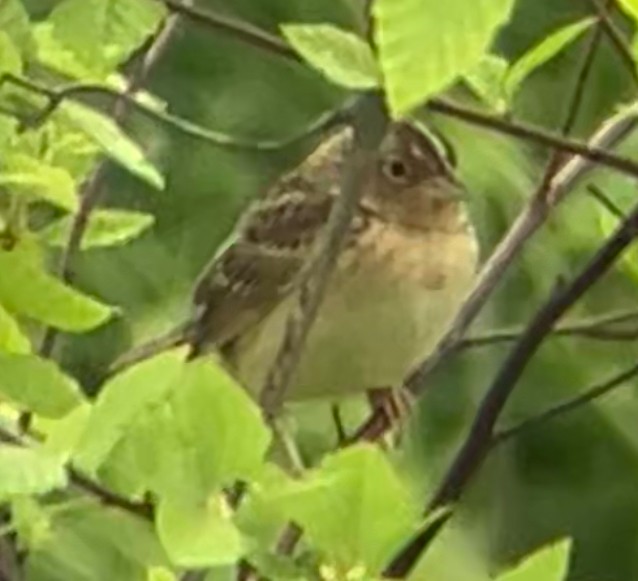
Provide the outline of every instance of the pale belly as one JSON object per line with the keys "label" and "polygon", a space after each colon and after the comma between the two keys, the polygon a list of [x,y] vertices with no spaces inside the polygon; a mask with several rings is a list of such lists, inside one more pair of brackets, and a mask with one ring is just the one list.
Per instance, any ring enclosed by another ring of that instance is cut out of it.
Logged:
{"label": "pale belly", "polygon": [[[378,253],[355,261],[346,254],[342,258],[309,336],[287,399],[333,398],[368,389],[400,386],[408,374],[430,353],[445,330],[471,285],[476,266],[476,249],[474,240],[463,240],[458,235],[436,240],[436,256],[428,256],[421,251],[433,248],[431,243],[420,248],[412,246],[413,256],[401,256],[401,268],[388,268],[389,260],[393,266],[397,264],[391,253]],[[278,350],[293,299],[288,299],[235,344],[232,365],[240,381],[255,395],[261,389]],[[427,277],[419,273],[427,268]]]}

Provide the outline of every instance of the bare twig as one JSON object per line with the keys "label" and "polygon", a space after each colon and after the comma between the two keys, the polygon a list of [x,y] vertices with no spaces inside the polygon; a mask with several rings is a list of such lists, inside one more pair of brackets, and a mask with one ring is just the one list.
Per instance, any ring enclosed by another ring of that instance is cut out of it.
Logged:
{"label": "bare twig", "polygon": [[638,375],[638,364],[633,364],[632,366],[608,379],[587,389],[583,393],[552,408],[538,415],[525,420],[514,426],[496,432],[492,439],[492,446],[506,442],[540,426],[548,421],[561,417],[607,394],[616,388],[623,385]]}
{"label": "bare twig", "polygon": [[598,0],[587,0],[597,15],[600,27],[607,36],[615,48],[617,53],[633,79],[634,83],[638,83],[638,71],[632,55],[632,50],[629,44],[625,39],[622,33],[617,27],[613,21],[609,13],[614,4],[613,0],[605,6],[601,4]]}
{"label": "bare twig", "polygon": [[374,161],[374,154],[385,133],[387,118],[379,97],[375,95],[368,95],[361,103],[355,115],[353,148],[349,155],[344,172],[341,194],[330,213],[323,240],[319,247],[317,256],[300,287],[296,304],[286,326],[285,334],[275,361],[269,372],[266,382],[260,394],[260,402],[264,415],[271,421],[282,406],[287,389],[292,379],[309,331],[317,313],[357,204]]}
{"label": "bare twig", "polygon": [[621,220],[624,216],[624,212],[603,192],[601,188],[594,184],[589,184],[587,187],[587,191],[591,194],[594,199],[598,202],[610,213],[617,218]]}
{"label": "bare twig", "polygon": [[[69,282],[73,279],[72,265],[87,227],[90,215],[102,197],[102,187],[108,166],[103,160],[96,167],[84,185],[81,194],[79,207],[72,223],[69,237],[61,258],[59,266],[59,272],[62,280]],[[166,49],[178,24],[177,18],[169,17],[139,60],[135,70],[130,77],[124,94],[128,96],[134,95],[146,81],[152,70]],[[48,327],[45,332],[40,348],[40,354],[45,357],[49,357],[52,353],[57,335],[57,330]],[[129,99],[121,98],[114,103],[111,113],[114,120],[121,122],[125,119],[130,110]]]}
{"label": "bare twig", "polygon": [[176,0],[157,0],[167,7],[169,11],[183,16],[196,23],[200,24],[218,32],[222,32],[262,51],[268,52],[294,60],[301,60],[296,52],[284,41],[278,37],[236,18],[221,15],[215,12],[198,8]]}
{"label": "bare twig", "polygon": [[[571,322],[567,322],[558,326],[552,331],[551,336],[579,336],[606,341],[622,341],[638,338],[638,327],[626,329],[617,327],[618,325],[630,322],[638,323],[638,310],[624,310]],[[519,329],[507,329],[494,331],[465,338],[458,342],[457,348],[460,350],[491,345],[518,340],[523,330]]]}
{"label": "bare twig", "polygon": [[154,121],[176,130],[189,137],[203,141],[212,145],[235,149],[242,149],[254,151],[276,151],[294,144],[307,137],[327,131],[333,127],[349,120],[352,108],[356,105],[357,98],[348,99],[339,106],[320,115],[308,125],[290,136],[275,140],[260,140],[238,137],[204,127],[187,119],[150,106],[142,102],[132,93],[123,93],[107,86],[91,83],[74,83],[52,88],[32,80],[8,73],[0,75],[0,86],[6,82],[43,95],[48,101],[45,107],[35,115],[23,120],[23,124],[30,126],[38,126],[48,118],[65,100],[78,99],[93,96],[103,96],[116,101],[123,101],[135,112]]}
{"label": "bare twig", "polygon": [[[71,467],[67,467],[67,471],[70,481],[74,486],[96,498],[105,505],[119,508],[129,513],[147,520],[152,520],[153,516],[153,510],[151,506],[144,503],[138,503],[116,494],[84,475],[79,471]],[[0,427],[0,441],[13,446],[24,447],[28,447],[29,443],[22,437],[15,434],[3,427]]]}

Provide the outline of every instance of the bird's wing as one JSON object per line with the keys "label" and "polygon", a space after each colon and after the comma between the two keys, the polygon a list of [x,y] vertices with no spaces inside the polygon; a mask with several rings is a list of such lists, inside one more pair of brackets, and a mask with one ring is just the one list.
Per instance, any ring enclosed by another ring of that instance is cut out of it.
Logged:
{"label": "bird's wing", "polygon": [[330,212],[332,197],[326,193],[320,194],[309,190],[311,184],[294,184],[303,188],[290,189],[289,183],[287,193],[264,200],[254,206],[241,221],[235,234],[216,256],[200,278],[193,295],[199,325],[198,336],[206,338],[206,342],[222,346],[236,337],[265,316],[296,286],[303,268],[312,255],[315,244]]}

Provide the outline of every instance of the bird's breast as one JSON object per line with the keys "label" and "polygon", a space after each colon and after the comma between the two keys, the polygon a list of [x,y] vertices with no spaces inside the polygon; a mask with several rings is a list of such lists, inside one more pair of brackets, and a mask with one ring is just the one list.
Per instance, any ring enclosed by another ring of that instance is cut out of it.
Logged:
{"label": "bird's breast", "polygon": [[[476,268],[477,252],[475,239],[470,229],[454,233],[428,232],[408,230],[379,222],[371,225],[342,252],[318,315],[310,334],[289,397],[296,399],[342,395],[371,388],[397,386],[432,350],[471,285]],[[240,378],[254,394],[262,387],[281,340],[293,297],[283,302],[258,325],[238,341],[234,365]]]}

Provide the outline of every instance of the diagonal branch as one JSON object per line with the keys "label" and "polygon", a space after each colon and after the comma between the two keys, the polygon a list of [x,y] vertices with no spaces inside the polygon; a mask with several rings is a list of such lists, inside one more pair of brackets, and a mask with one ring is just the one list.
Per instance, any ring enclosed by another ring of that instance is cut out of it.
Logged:
{"label": "diagonal branch", "polygon": [[288,321],[279,351],[260,394],[260,404],[267,419],[271,420],[276,416],[282,405],[304,347],[305,341],[316,316],[340,251],[345,241],[345,236],[374,161],[374,155],[385,133],[387,116],[378,95],[373,94],[365,96],[355,114],[353,147],[346,162],[340,196],[336,202],[330,214],[323,239],[316,257],[299,289],[298,298]]}
{"label": "diagonal branch", "polygon": [[492,447],[506,442],[540,426],[548,421],[555,419],[576,410],[593,401],[600,398],[638,376],[638,364],[635,363],[627,369],[600,383],[586,389],[583,393],[556,406],[538,415],[525,420],[514,426],[496,432],[492,439]]}
{"label": "diagonal branch", "polygon": [[[569,284],[558,287],[529,323],[524,332],[506,359],[482,401],[469,432],[446,477],[429,504],[429,509],[452,504],[459,499],[466,485],[484,461],[491,447],[495,424],[503,408],[528,364],[557,321],[576,302],[613,266],[623,252],[635,239],[638,234],[638,204],[636,206],[583,269]],[[392,562],[387,571],[388,577],[403,578],[411,569],[431,538],[432,531],[425,531],[412,540]]]}

